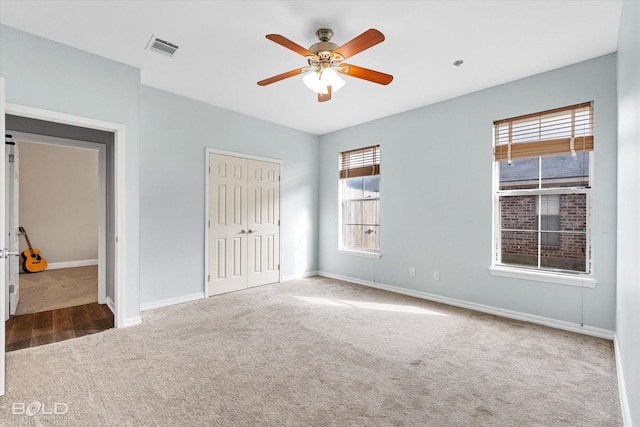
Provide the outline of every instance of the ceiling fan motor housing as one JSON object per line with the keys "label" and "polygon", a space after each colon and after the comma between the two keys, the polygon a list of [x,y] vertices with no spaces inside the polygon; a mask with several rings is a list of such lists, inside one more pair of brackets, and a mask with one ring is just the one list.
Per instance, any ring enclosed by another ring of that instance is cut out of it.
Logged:
{"label": "ceiling fan motor housing", "polygon": [[333,31],[331,29],[321,28],[315,33],[320,41],[312,45],[309,50],[317,55],[319,58],[309,58],[309,63],[310,65],[321,69],[326,67],[337,66],[342,58],[337,58],[336,55],[331,54],[340,47],[338,45],[330,41],[333,35]]}

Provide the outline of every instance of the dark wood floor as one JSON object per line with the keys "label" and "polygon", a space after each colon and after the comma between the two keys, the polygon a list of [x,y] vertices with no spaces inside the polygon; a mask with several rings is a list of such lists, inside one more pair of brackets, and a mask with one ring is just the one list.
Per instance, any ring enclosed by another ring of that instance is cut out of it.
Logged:
{"label": "dark wood floor", "polygon": [[97,303],[83,305],[36,313],[27,314],[10,318],[6,323],[6,352],[65,340],[99,332],[113,327],[114,323],[113,314],[107,305],[101,305]]}

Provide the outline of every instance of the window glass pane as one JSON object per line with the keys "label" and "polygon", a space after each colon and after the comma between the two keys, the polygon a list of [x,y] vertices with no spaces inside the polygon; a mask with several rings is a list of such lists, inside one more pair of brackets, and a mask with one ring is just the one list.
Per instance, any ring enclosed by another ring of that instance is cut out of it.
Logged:
{"label": "window glass pane", "polygon": [[377,250],[379,247],[379,226],[349,225],[344,225],[344,234],[345,248],[352,249]]}
{"label": "window glass pane", "polygon": [[586,194],[565,194],[560,196],[560,230],[562,231],[569,232],[567,231],[586,233],[587,229],[587,207]]}
{"label": "window glass pane", "polygon": [[500,190],[539,188],[585,187],[589,186],[589,152],[580,152],[573,156],[571,154],[539,157],[515,160],[509,165],[507,161],[499,161],[499,168]]}
{"label": "window glass pane", "polygon": [[342,180],[343,184],[343,200],[356,199],[360,199],[364,197],[363,186],[363,177],[357,178],[350,178]]}
{"label": "window glass pane", "polygon": [[358,249],[375,250],[379,249],[379,199],[375,199],[369,200],[365,199],[361,200],[345,201],[343,205],[343,219],[344,247],[348,249]]}
{"label": "window glass pane", "polygon": [[502,264],[509,264],[533,267],[537,267],[538,263],[538,251],[537,238],[538,234],[536,230],[522,231],[508,230],[510,231],[502,231],[501,238]]}
{"label": "window glass pane", "polygon": [[560,234],[556,232],[559,231],[560,221],[559,215],[542,215],[540,218],[540,231],[554,231],[552,232],[541,232],[540,243],[543,245],[549,245],[556,246],[560,245]]}
{"label": "window glass pane", "polygon": [[501,228],[504,230],[537,230],[537,215],[536,208],[538,196],[504,196],[500,197],[500,212]]}
{"label": "window glass pane", "polygon": [[380,188],[380,174],[375,176],[363,177],[363,189],[365,198],[379,198]]}
{"label": "window glass pane", "polygon": [[589,185],[589,152],[579,152],[575,157],[570,154],[554,156],[546,156],[541,158],[541,179],[542,177],[541,187],[545,188],[556,187],[585,187]]}
{"label": "window glass pane", "polygon": [[578,272],[586,272],[587,234],[587,201],[586,194],[560,194],[562,195],[504,196],[500,197],[501,239],[501,256],[503,264],[538,267],[538,257],[540,268]]}
{"label": "window glass pane", "polygon": [[576,272],[586,272],[586,234],[578,233],[557,233],[560,244],[556,246],[545,245],[541,246],[541,258],[540,260],[541,268],[565,270]]}
{"label": "window glass pane", "polygon": [[344,221],[345,225],[370,225],[379,226],[379,200],[373,200],[344,201]]}
{"label": "window glass pane", "polygon": [[586,263],[587,241],[587,199],[586,194],[565,194],[559,196],[560,213],[559,220],[558,246],[555,248],[543,246],[541,256],[541,267],[559,269],[580,272],[585,272],[587,268]]}
{"label": "window glass pane", "polygon": [[500,197],[501,239],[502,262],[506,264],[511,264],[537,267],[538,246],[537,241],[538,237],[537,204],[537,196],[506,196]]}
{"label": "window glass pane", "polygon": [[506,161],[499,162],[500,190],[539,188],[539,167],[540,157],[514,160],[510,164]]}

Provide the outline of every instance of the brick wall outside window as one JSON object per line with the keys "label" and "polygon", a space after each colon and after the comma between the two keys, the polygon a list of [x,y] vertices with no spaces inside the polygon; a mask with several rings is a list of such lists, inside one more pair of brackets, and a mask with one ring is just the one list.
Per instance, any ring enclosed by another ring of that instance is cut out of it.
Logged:
{"label": "brick wall outside window", "polygon": [[[537,266],[538,245],[536,201],[538,196],[505,196],[500,198],[501,212],[501,230],[524,230],[522,231],[502,231],[501,239],[502,263],[513,264]],[[541,245],[541,267],[563,269],[577,271],[585,271],[586,246],[586,196],[582,194],[562,194],[560,198],[560,245]]]}

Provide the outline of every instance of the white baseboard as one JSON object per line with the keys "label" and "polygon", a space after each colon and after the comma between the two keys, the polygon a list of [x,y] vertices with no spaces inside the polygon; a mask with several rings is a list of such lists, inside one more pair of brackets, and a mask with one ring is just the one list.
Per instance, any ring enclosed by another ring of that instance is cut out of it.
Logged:
{"label": "white baseboard", "polygon": [[109,297],[107,295],[106,304],[111,311],[114,315],[115,317],[115,304],[113,300]]}
{"label": "white baseboard", "polygon": [[206,298],[204,292],[201,292],[163,300],[146,303],[140,305],[140,312],[173,305],[202,299]]}
{"label": "white baseboard", "polygon": [[428,293],[424,292],[407,289],[394,286],[347,277],[325,272],[318,272],[320,276],[346,281],[395,293],[401,294],[454,306],[503,317],[542,325],[554,328],[596,337],[613,340],[614,336],[613,331],[578,324],[540,316],[494,307]]}
{"label": "white baseboard", "polygon": [[319,274],[316,270],[311,272],[306,272],[299,274],[291,275],[287,276],[283,276],[281,279],[282,282],[310,277],[315,276]]}
{"label": "white baseboard", "polygon": [[98,265],[98,259],[91,259],[87,260],[72,261],[64,262],[48,263],[47,269],[52,270],[56,269],[69,268],[88,266]]}
{"label": "white baseboard", "polygon": [[141,316],[133,316],[135,317],[127,318],[124,321],[123,329],[124,328],[138,325],[142,323],[142,319]]}
{"label": "white baseboard", "polygon": [[623,421],[623,425],[627,427],[631,427],[632,425],[631,415],[624,377],[623,367],[621,359],[619,345],[618,341],[617,334],[614,334],[614,347],[618,385],[619,391],[619,395],[621,406]]}
{"label": "white baseboard", "polygon": [[[142,323],[142,317],[140,316],[133,316],[135,317],[127,318],[124,320],[124,324],[119,327],[124,328],[138,325]],[[107,297],[106,302],[106,303],[108,307],[114,315],[115,317],[115,304],[113,300],[109,297]]]}

